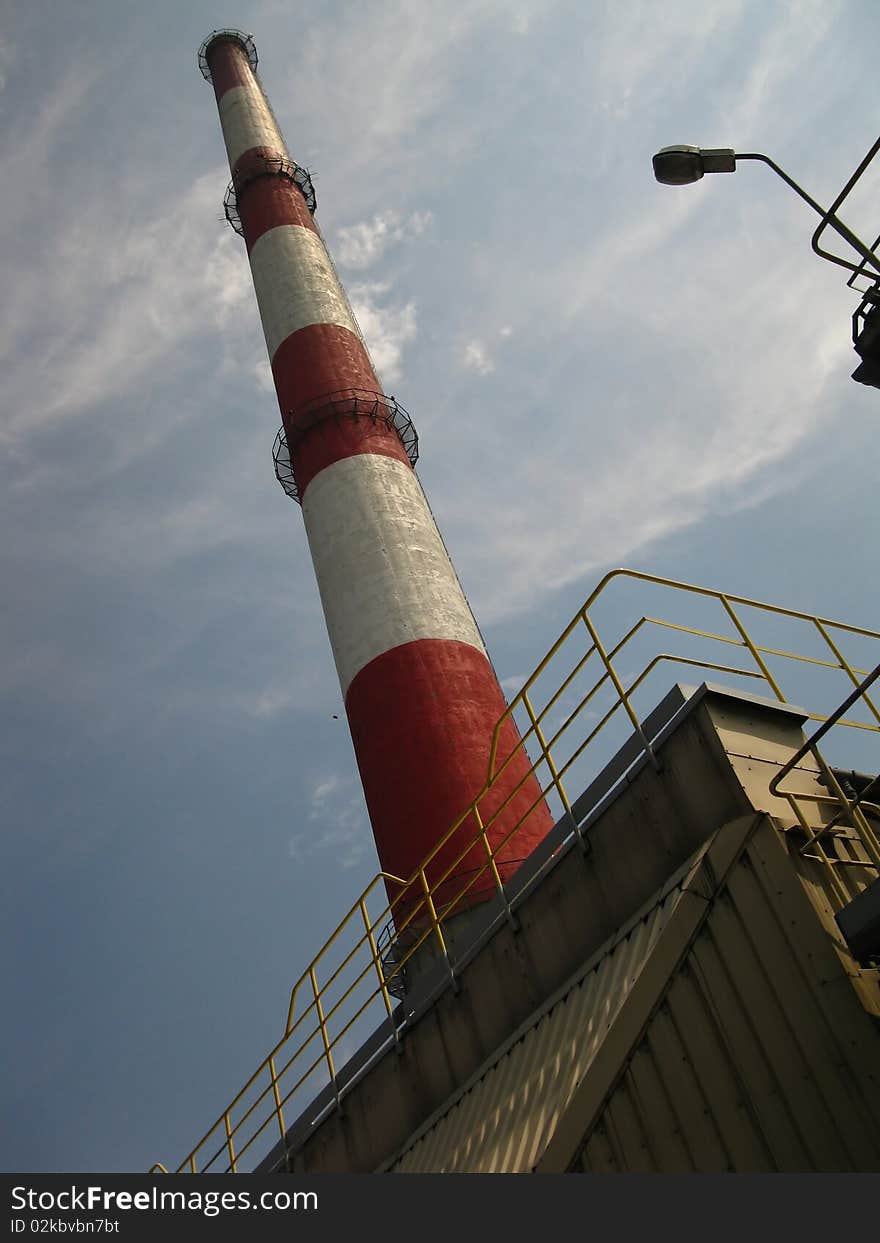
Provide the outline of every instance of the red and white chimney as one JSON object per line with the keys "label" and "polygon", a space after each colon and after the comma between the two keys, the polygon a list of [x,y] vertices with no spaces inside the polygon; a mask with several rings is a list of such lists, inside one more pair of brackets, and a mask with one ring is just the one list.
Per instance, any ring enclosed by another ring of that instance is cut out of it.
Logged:
{"label": "red and white chimney", "polygon": [[[309,175],[291,159],[255,72],[258,57],[250,35],[221,29],[207,38],[198,55],[202,72],[214,87],[232,178],[226,201],[227,217],[245,239],[283,423],[276,447],[276,470],[287,491],[301,502],[305,526],[382,870],[397,877],[409,877],[485,783],[493,727],[507,707],[477,627],[414,469],[417,440],[406,413],[382,392],[355,318],[313,217],[315,202]],[[488,834],[493,847],[534,804],[533,812],[498,856],[499,872],[506,879],[546,834],[552,819],[521,749],[480,809],[485,822],[522,781]],[[507,722],[497,751],[501,761],[517,748],[520,738],[512,721]],[[463,847],[464,835],[440,854],[428,874],[435,878]],[[473,850],[456,869],[457,878],[484,864],[486,852]],[[494,889],[488,874],[469,897],[469,906]],[[451,896],[463,883],[459,878],[445,892]],[[461,832],[473,835],[477,827],[468,821]]]}

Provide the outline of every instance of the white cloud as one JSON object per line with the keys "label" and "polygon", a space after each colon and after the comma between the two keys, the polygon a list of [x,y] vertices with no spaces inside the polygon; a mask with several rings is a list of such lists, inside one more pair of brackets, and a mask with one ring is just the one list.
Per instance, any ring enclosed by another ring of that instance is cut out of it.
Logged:
{"label": "white cloud", "polygon": [[[557,372],[587,351],[584,380],[548,413],[540,389],[524,388],[504,408],[503,425],[484,407],[481,419],[462,409],[481,451],[462,453],[451,436],[443,451],[452,455],[449,542],[482,623],[495,624],[531,607],[535,600],[612,564],[627,563],[644,545],[716,514],[750,506],[786,486],[792,475],[778,468],[815,435],[830,416],[825,380],[848,372],[847,315],[830,321],[820,273],[793,250],[769,263],[765,247],[724,251],[693,227],[686,267],[701,274],[665,297],[662,268],[673,261],[684,207],[674,204],[671,213],[628,224],[598,240],[595,252],[531,292],[554,346],[545,363],[548,392],[558,388]],[[619,362],[610,365],[601,355],[612,335],[619,344]],[[640,370],[626,372],[629,349],[640,361]],[[496,467],[488,477],[481,465],[489,456]],[[539,417],[547,434],[536,437],[532,431]],[[485,356],[474,350],[470,365],[482,365]],[[448,506],[444,496],[434,496],[440,513]],[[779,333],[778,324],[796,325],[796,331]],[[641,296],[634,303],[628,292],[637,285]]]}
{"label": "white cloud", "polygon": [[271,719],[287,711],[296,702],[292,690],[270,687],[258,695],[247,705],[251,715],[263,719]]}
{"label": "white cloud", "polygon": [[661,6],[639,2],[605,7],[599,15],[594,37],[601,52],[595,76],[595,89],[604,109],[623,115],[622,102],[638,95],[643,98],[649,93],[665,93],[669,87],[670,72],[673,66],[676,80],[687,81],[693,70],[703,62],[714,41],[721,39],[743,10],[742,0],[713,0],[712,5],[683,3]]}
{"label": "white cloud", "polygon": [[308,824],[289,839],[288,852],[292,859],[306,859],[318,854],[331,853],[335,863],[344,870],[357,866],[366,856],[372,844],[372,838],[361,791],[354,777],[334,774],[317,781],[311,790],[306,818]]}
{"label": "white cloud", "polygon": [[[766,133],[768,116],[778,115],[772,97],[787,76],[801,74],[806,59],[811,51],[821,47],[828,31],[837,18],[840,8],[839,0],[802,0],[797,11],[798,38],[793,40],[790,24],[784,20],[770,24],[748,57],[748,71],[737,93],[735,109],[731,121],[740,142],[739,150],[747,150],[742,144],[751,133]],[[785,125],[790,125],[794,119],[783,115]]]}
{"label": "white cloud", "polygon": [[404,219],[394,209],[374,215],[371,220],[344,227],[338,230],[334,254],[340,265],[355,270],[364,270],[377,262],[390,247],[406,239],[419,236],[426,229],[432,218],[431,212],[416,212]]}
{"label": "white cloud", "polygon": [[415,303],[410,301],[401,306],[382,305],[377,301],[390,290],[386,282],[355,283],[349,290],[352,308],[366,342],[376,370],[385,386],[394,383],[402,376],[402,356],[404,348],[415,340],[417,333],[417,315]]}
{"label": "white cloud", "polygon": [[328,799],[339,790],[343,783],[341,778],[337,774],[332,776],[318,783],[311,792],[309,818],[316,819],[325,812]]}
{"label": "white cloud", "polygon": [[[192,354],[201,336],[222,334],[228,372],[250,371],[263,393],[272,389],[268,363],[253,361],[259,326],[243,246],[230,230],[217,226],[217,196],[226,177],[219,168],[201,178],[157,219],[138,207],[129,181],[140,174],[124,169],[109,210],[97,191],[46,245],[15,272],[16,298],[8,298],[7,433],[20,440],[49,422],[88,412],[94,402],[132,390]],[[713,413],[716,429],[708,435],[702,410],[688,408],[689,393],[681,393],[678,409],[639,392],[646,378],[630,373],[615,392],[590,386],[587,402],[560,400],[544,415],[546,432],[521,463],[500,451],[493,459],[508,462],[500,477],[467,489],[479,502],[469,516],[486,531],[485,545],[498,559],[486,561],[464,540],[463,564],[476,565],[488,621],[518,610],[541,591],[632,553],[647,540],[698,520],[720,489],[733,506],[769,484],[757,476],[769,461],[784,459],[823,415],[818,406],[782,411],[772,424],[750,399],[752,385],[735,379]],[[666,257],[706,209],[705,187],[658,200],[654,211],[622,194],[604,227],[596,214],[590,220],[590,246],[568,247],[559,233],[555,261],[526,270],[488,236],[480,239],[479,261],[497,283],[496,302],[481,309],[476,338],[458,347],[460,366],[480,376],[502,371],[500,341],[513,334],[541,367],[540,345],[529,341],[532,329],[560,329],[548,357],[555,363],[588,346],[604,318],[629,299],[633,326],[660,337],[669,333],[669,306],[652,294],[662,287]],[[501,11],[489,2],[466,5],[447,26],[403,4],[372,15],[390,39],[395,11],[406,17],[393,36],[407,74],[428,76],[433,89],[410,116],[396,86],[387,88],[366,121],[371,141],[407,134],[440,111],[454,82],[454,51]],[[351,300],[377,367],[389,387],[402,377],[404,352],[417,339],[418,319],[414,301],[394,302],[388,282],[355,283]],[[700,276],[684,289],[674,311],[676,340],[687,340],[704,382],[717,365],[718,288],[725,284],[716,246],[693,245],[692,267]],[[206,492],[174,504],[148,524],[165,556],[222,541],[233,527],[221,496],[210,497]],[[71,80],[48,96],[29,133],[3,157],[2,168],[27,173],[39,195],[43,165],[87,87]],[[339,231],[338,255],[356,269],[377,262],[390,246],[424,231],[431,214],[383,210]],[[606,35],[601,61],[618,92],[649,91],[668,40],[630,43],[634,17],[623,13]],[[787,27],[784,23],[763,42],[765,67],[749,74],[741,111],[729,113],[734,129],[760,106],[778,112],[778,88],[797,60],[781,58]],[[760,355],[783,309],[777,278],[752,284],[752,307],[746,306],[748,280],[725,303],[732,318],[740,310],[752,325],[751,335],[738,343],[739,352]],[[685,38],[688,63],[743,12],[740,4],[721,4],[696,23],[675,20],[672,40]],[[490,452],[509,437],[509,417],[528,419],[529,388],[523,387],[521,404],[497,418],[485,410],[478,430]],[[540,497],[540,513],[562,532],[548,553],[538,549],[533,509],[511,514],[510,496]],[[144,452],[193,412],[165,409],[131,441],[131,453]],[[808,363],[816,385],[840,359],[832,333]],[[620,428],[636,446],[625,450],[643,478],[637,489],[619,476]],[[306,58],[310,65],[342,54],[316,34]],[[828,23],[816,6],[810,6],[809,46],[814,46]],[[20,349],[25,339],[41,352],[41,391],[35,390],[33,360]],[[434,167],[428,156],[407,166],[418,189]],[[427,58],[420,39],[428,31],[439,35],[438,61]],[[801,366],[784,342],[767,381],[781,365]],[[342,33],[342,46],[365,35],[354,18]],[[460,250],[462,290],[474,270]],[[563,442],[582,455],[580,463],[558,449]],[[269,713],[274,701],[258,699],[255,711]],[[383,161],[392,159],[394,144],[380,148]],[[615,403],[610,417],[596,403]],[[494,337],[484,324],[503,323]],[[586,436],[585,411],[595,418]],[[453,147],[461,137],[443,130]],[[658,12],[650,29],[667,22]],[[522,373],[512,359],[511,380]]]}
{"label": "white cloud", "polygon": [[463,350],[462,363],[465,368],[480,375],[490,374],[495,368],[494,362],[489,355],[486,346],[477,339],[468,343]]}
{"label": "white cloud", "polygon": [[275,393],[274,379],[271,368],[267,358],[263,356],[252,366],[252,372],[260,389],[264,392],[269,393]]}
{"label": "white cloud", "polygon": [[[7,336],[5,381],[13,415],[6,424],[6,436],[26,435],[49,423],[89,411],[95,403],[136,389],[145,373],[177,367],[187,362],[186,344],[207,330],[226,330],[227,342],[238,312],[254,304],[250,276],[237,238],[213,223],[217,184],[223,178],[214,172],[198,179],[188,192],[159,217],[115,212],[96,198],[80,205],[80,214],[15,272],[17,331]],[[33,359],[42,361],[39,397],[33,383]],[[129,196],[124,184],[115,188],[123,202]],[[45,289],[52,288],[51,301],[45,299]]]}
{"label": "white cloud", "polygon": [[[871,44],[859,6],[805,0],[776,7],[748,0],[578,4],[571,0],[463,0],[451,6],[387,0],[315,8],[307,20],[286,0],[259,0],[253,22],[273,106],[315,174],[327,234],[366,223],[352,238],[362,323],[382,369],[408,373],[403,399],[421,425],[430,498],[482,624],[510,619],[490,636],[506,672],[534,664],[559,628],[554,584],[585,594],[609,561],[653,561],[645,542],[775,495],[766,548],[735,515],[724,527],[711,584],[751,593],[750,578],[774,579],[820,612],[844,552],[871,542],[869,521],[830,546],[820,520],[843,532],[854,496],[829,487],[870,443],[871,393],[850,383],[849,295],[835,270],[809,255],[810,211],[759,165],[676,192],[653,184],[649,155],[667,141],[745,144],[770,152],[822,201],[830,201],[874,137],[852,113],[852,83],[871,81]],[[4,420],[14,420],[0,516],[5,538],[4,681],[13,687],[9,804],[40,849],[23,857],[21,902],[39,915],[40,895],[25,884],[52,865],[58,895],[100,912],[103,879],[93,867],[65,877],[40,840],[57,820],[59,841],[87,841],[112,869],[111,889],[137,910],[123,883],[142,824],[171,825],[170,847],[200,862],[206,780],[214,884],[248,900],[267,886],[262,851],[280,853],[273,910],[291,887],[320,888],[320,901],[294,902],[289,930],[272,963],[264,920],[234,920],[240,961],[264,965],[254,996],[287,970],[285,946],[313,942],[316,919],[336,922],[375,855],[343,718],[321,730],[340,698],[299,513],[273,481],[269,450],[278,422],[242,240],[217,221],[227,175],[211,92],[186,54],[159,46],[173,7],[165,0],[140,31],[143,56],[130,59],[131,31],[105,26],[106,108],[89,93],[91,46],[77,36],[76,6],[19,5],[28,33],[1,97],[0,170],[5,185],[0,335]],[[162,914],[171,965],[193,919],[191,885],[170,886]],[[664,544],[661,570],[681,578],[693,545],[709,561],[704,532]],[[31,48],[50,48],[71,78],[21,74]],[[417,244],[399,237],[413,205],[430,204],[437,223]],[[67,1041],[109,1061],[100,1041],[114,1025],[82,1022]],[[847,577],[847,609],[871,619],[871,581]],[[496,370],[482,382],[462,364],[467,343],[477,342]],[[282,829],[238,850],[243,815]],[[184,969],[177,1027],[199,1025]],[[406,258],[406,288],[378,283],[386,261]],[[143,1143],[169,1129],[167,1108],[138,1127]],[[858,234],[873,238],[870,197],[862,226],[853,195],[846,216]],[[52,782],[28,771],[26,752],[45,758]],[[303,784],[298,822],[280,820]],[[363,65],[376,65],[365,106]],[[63,1100],[62,1121],[83,1111]],[[30,1013],[24,993],[9,1010]],[[141,814],[120,823],[121,804]]]}
{"label": "white cloud", "polygon": [[[414,164],[401,156],[409,140],[453,101],[460,86],[461,56],[472,49],[474,40],[493,38],[500,24],[522,28],[535,15],[547,14],[547,0],[520,0],[511,16],[509,0],[460,0],[454,5],[417,4],[410,0],[385,0],[346,7],[327,24],[311,23],[298,48],[297,73],[290,83],[285,101],[282,84],[276,103],[279,114],[303,114],[303,99],[316,101],[305,132],[321,135],[321,149],[303,152],[301,157],[315,169],[319,163],[328,169],[324,186],[336,174],[337,153],[344,153],[347,185],[381,186],[386,202],[390,193],[409,194],[415,174],[424,185],[447,181],[448,169],[435,148]],[[470,123],[452,135],[444,125],[439,134],[444,157],[479,143],[479,127]],[[353,64],[393,65],[393,70],[373,75],[368,109],[364,107],[362,75],[352,72]],[[269,10],[288,12],[289,6],[280,2]],[[350,140],[356,118],[357,142]]]}
{"label": "white cloud", "polygon": [[[450,435],[438,451],[450,455],[449,498],[434,494],[451,546],[480,621],[490,625],[524,612],[545,594],[635,556],[649,543],[716,515],[746,508],[789,485],[797,458],[831,416],[826,380],[848,372],[847,311],[829,313],[830,269],[818,272],[809,257],[810,214],[782,187],[753,191],[747,181],[718,178],[680,192],[654,186],[648,147],[634,173],[629,164],[614,171],[614,194],[588,203],[589,217],[575,220],[567,240],[565,207],[556,203],[553,245],[535,230],[525,238],[519,263],[506,261],[503,238],[481,246],[474,295],[460,282],[480,323],[514,324],[533,368],[528,373],[517,357],[497,361],[484,332],[461,348],[460,364],[480,375],[497,363],[498,385],[511,385],[503,409],[457,402],[456,418],[468,420],[470,455]],[[813,4],[805,37],[791,48],[791,23],[783,20],[756,38],[763,66],[728,76],[703,123],[723,115],[726,136],[750,128],[754,115],[786,116],[801,57],[820,45],[830,18]],[[624,48],[636,13],[623,13],[601,58],[616,83],[615,97],[652,98],[653,76],[668,39],[643,39],[630,55]],[[741,3],[716,5],[684,33],[684,63],[696,63],[719,32],[744,20]],[[639,9],[639,21],[666,21],[650,6]],[[627,118],[613,158],[626,149]]]}

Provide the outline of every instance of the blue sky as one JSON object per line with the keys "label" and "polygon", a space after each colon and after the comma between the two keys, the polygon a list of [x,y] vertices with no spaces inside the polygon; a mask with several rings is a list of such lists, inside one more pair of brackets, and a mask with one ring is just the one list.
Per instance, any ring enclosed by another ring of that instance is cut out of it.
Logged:
{"label": "blue sky", "polygon": [[[681,190],[656,185],[649,160],[658,147],[678,141],[769,152],[821,201],[830,202],[876,136],[879,11],[873,2],[460,0],[456,3],[246,3],[223,13],[206,3],[11,2],[0,27],[0,248],[2,671],[0,798],[3,826],[3,1118],[0,1169],[132,1170],[181,1159],[281,1033],[290,985],[377,867],[299,512],[274,481],[270,451],[279,420],[242,241],[221,220],[227,171],[213,94],[196,69],[195,50],[209,30],[227,24],[254,31],[263,82],[294,157],[313,170],[320,221],[385,385],[410,411],[421,437],[420,475],[503,682],[517,686],[610,565],[622,564],[863,624],[876,624],[876,451],[880,393],[853,383],[849,320],[856,301],[841,272],[811,255],[812,214],[769,170],[754,164]],[[868,242],[877,234],[877,177],[867,176],[845,217]],[[623,603],[607,615],[612,635],[628,616]]]}

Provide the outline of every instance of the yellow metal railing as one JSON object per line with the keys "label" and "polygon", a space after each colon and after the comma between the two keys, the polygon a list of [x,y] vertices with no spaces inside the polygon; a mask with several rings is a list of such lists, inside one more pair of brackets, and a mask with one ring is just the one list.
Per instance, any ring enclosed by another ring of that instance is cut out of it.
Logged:
{"label": "yellow metal railing", "polygon": [[[857,881],[854,887],[850,878],[844,880],[843,873],[850,869],[869,869],[872,873],[880,871],[880,841],[877,834],[880,812],[876,800],[880,792],[880,776],[850,798],[844,790],[843,783],[819,751],[818,744],[837,725],[843,722],[844,714],[860,701],[866,704],[880,727],[880,717],[867,692],[880,677],[879,664],[850,694],[803,745],[780,769],[769,784],[770,792],[788,801],[804,834],[804,841],[797,853],[822,865],[834,907],[842,909],[862,887]],[[818,767],[821,782],[829,791],[828,795],[782,789],[783,782],[808,754],[812,755]],[[854,835],[845,850],[835,850],[847,825]],[[818,810],[811,816],[802,803],[813,804]],[[865,794],[870,794],[875,801],[868,801]]]}
{"label": "yellow metal railing", "polygon": [[[605,576],[510,703],[492,731],[485,784],[412,875],[402,878],[381,871],[364,889],[292,988],[283,1035],[244,1086],[177,1168],[175,1172],[238,1171],[244,1158],[254,1165],[275,1129],[282,1140],[286,1133],[284,1111],[307,1106],[328,1082],[338,1105],[337,1063],[362,1023],[388,1020],[389,1039],[400,1040],[406,1019],[393,1003],[393,984],[428,938],[453,974],[443,924],[453,914],[497,891],[509,911],[498,856],[513,839],[545,797],[559,803],[574,832],[579,832],[565,782],[574,778],[587,749],[621,709],[652,763],[658,762],[632,699],[660,664],[675,664],[763,682],[775,698],[786,703],[778,672],[770,669],[771,662],[793,662],[792,667],[837,671],[857,685],[866,672],[847,661],[840,647],[847,637],[874,645],[880,632],[644,573],[619,568]],[[717,608],[733,632],[725,634],[681,621],[643,614],[610,649],[600,639],[596,615],[610,585],[623,580],[638,584],[640,590],[663,591],[687,605],[689,618],[695,608]],[[748,659],[745,667],[705,658],[707,652],[655,652],[635,676],[619,672],[654,627],[704,643],[738,648]],[[821,642],[822,656],[800,654],[758,642],[744,622],[744,612],[774,624],[805,625]],[[542,793],[493,847],[487,834],[517,792],[534,775]],[[484,816],[487,800],[519,750],[530,760],[527,773],[490,814]],[[516,712],[522,721],[521,741],[510,755],[498,756],[502,729]],[[397,952],[393,966],[382,960],[377,932],[394,922]],[[839,724],[880,732],[880,716],[866,694],[874,722],[841,719]],[[451,842],[456,855],[437,876],[432,863]],[[486,861],[464,874],[457,870],[476,846]],[[583,691],[579,684],[592,664],[597,679]],[[809,718],[822,723],[827,716],[811,710]],[[568,670],[564,675],[554,672],[558,663]],[[167,1172],[158,1162],[151,1171]],[[602,712],[603,695],[611,704]]]}

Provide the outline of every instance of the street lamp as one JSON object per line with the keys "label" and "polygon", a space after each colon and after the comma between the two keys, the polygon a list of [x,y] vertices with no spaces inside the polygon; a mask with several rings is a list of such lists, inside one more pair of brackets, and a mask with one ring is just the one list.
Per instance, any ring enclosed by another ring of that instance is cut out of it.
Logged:
{"label": "street lamp", "polygon": [[[863,300],[853,317],[853,344],[862,361],[851,378],[880,389],[880,259],[836,215],[837,209],[880,148],[879,138],[829,209],[824,209],[773,160],[761,153],[737,153],[731,149],[705,149],[688,145],[676,145],[663,148],[652,159],[654,174],[659,183],[670,185],[683,185],[699,181],[706,173],[735,172],[738,161],[757,160],[767,165],[822,218],[812,238],[812,249],[820,256],[851,271],[849,286],[858,277],[865,277],[873,283],[864,293]],[[826,226],[831,228],[855,250],[862,261],[857,265],[821,248],[817,242]]]}

